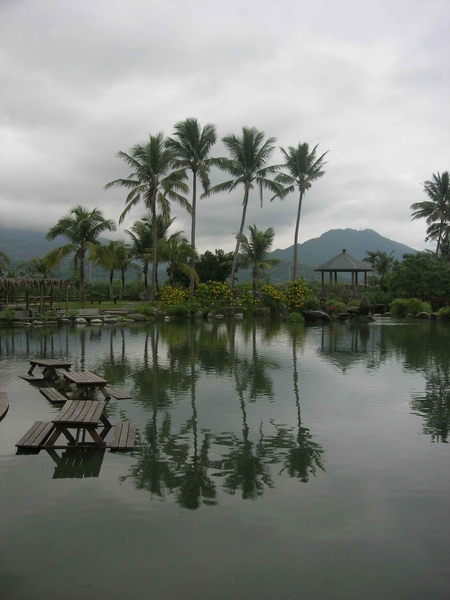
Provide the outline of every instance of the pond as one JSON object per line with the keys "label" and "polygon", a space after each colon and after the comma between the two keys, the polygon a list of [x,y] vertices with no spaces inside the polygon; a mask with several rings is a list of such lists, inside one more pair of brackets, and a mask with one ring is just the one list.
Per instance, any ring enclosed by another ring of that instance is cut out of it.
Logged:
{"label": "pond", "polygon": [[[1,542],[0,591],[1,600],[58,599],[273,599],[447,599],[450,595],[450,482],[449,471],[450,378],[449,327],[435,322],[398,322],[381,319],[369,325],[302,326],[280,322],[244,320],[52,329],[0,330],[1,385],[8,393],[11,407],[0,425]],[[108,412],[111,421],[130,420],[137,424],[138,445],[129,452],[60,450],[56,458],[45,450],[35,454],[17,454],[15,444],[36,420],[50,420],[60,409],[19,376],[27,371],[29,357],[69,359],[75,370],[90,370],[106,378],[114,388],[129,392],[131,399],[110,401]]]}

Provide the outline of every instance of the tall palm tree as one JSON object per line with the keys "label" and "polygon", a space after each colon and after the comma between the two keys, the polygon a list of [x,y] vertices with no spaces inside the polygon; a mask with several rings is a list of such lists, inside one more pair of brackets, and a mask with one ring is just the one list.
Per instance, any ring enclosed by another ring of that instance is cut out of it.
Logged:
{"label": "tall palm tree", "polygon": [[256,225],[247,227],[250,231],[249,239],[244,235],[241,242],[242,266],[250,266],[252,270],[252,293],[256,294],[257,281],[262,270],[269,269],[280,262],[278,259],[268,259],[267,255],[271,248],[275,232],[273,228],[271,227],[264,231],[257,229]]}
{"label": "tall palm tree", "polygon": [[[183,170],[173,171],[176,154],[174,149],[169,146],[162,132],[155,135],[151,135],[146,145],[137,144],[127,153],[120,151],[117,156],[121,158],[132,168],[132,173],[126,178],[117,179],[105,185],[105,190],[115,186],[120,186],[130,190],[126,198],[126,206],[119,219],[120,224],[129,211],[142,200],[146,208],[150,211],[152,224],[156,224],[157,210],[158,205],[164,217],[170,217],[170,200],[174,201],[190,211],[190,205],[182,193],[188,192],[188,187],[185,182],[186,174]],[[149,297],[150,302],[154,302],[157,282],[157,229],[154,225],[152,244],[152,280]]]}
{"label": "tall palm tree", "polygon": [[216,126],[212,124],[206,124],[202,129],[196,118],[188,118],[183,121],[176,123],[174,127],[175,131],[173,138],[169,138],[168,143],[169,147],[173,148],[177,156],[174,164],[178,167],[191,170],[192,174],[191,227],[191,245],[194,251],[191,261],[190,294],[193,298],[195,289],[195,260],[196,238],[197,196],[197,179],[199,178],[204,191],[208,190],[210,184],[209,173],[211,162],[209,158],[209,153],[216,140]]}
{"label": "tall palm tree", "polygon": [[69,243],[52,250],[45,255],[42,260],[46,263],[49,269],[59,264],[62,259],[70,254],[74,253],[74,267],[79,269],[80,287],[80,301],[83,306],[84,302],[85,260],[87,250],[100,243],[97,239],[102,232],[109,231],[116,231],[116,225],[113,220],[104,218],[102,213],[99,209],[95,208],[91,211],[81,205],[77,205],[69,211],[69,214],[62,217],[47,233],[46,239],[52,240],[59,236],[67,237]]}
{"label": "tall palm tree", "polygon": [[310,152],[308,143],[299,143],[297,147],[290,146],[287,151],[283,148],[280,148],[284,156],[286,161],[284,165],[288,172],[278,174],[276,180],[285,186],[281,194],[277,194],[272,200],[277,196],[283,199],[297,187],[299,191],[299,196],[294,240],[293,281],[295,281],[297,276],[298,252],[298,238],[299,228],[303,198],[306,191],[311,188],[312,182],[323,176],[326,172],[323,170],[324,162],[324,158],[328,151],[317,157],[317,144]]}
{"label": "tall palm tree", "polygon": [[130,255],[130,248],[126,245],[124,240],[118,240],[112,241],[105,245],[95,245],[90,250],[90,260],[109,271],[109,288],[111,301],[114,299],[113,280],[115,270],[121,270],[121,277],[122,289],[121,296],[123,297],[125,274],[125,270],[129,265],[131,260]]}
{"label": "tall palm tree", "polygon": [[212,163],[232,176],[231,180],[221,183],[209,189],[206,195],[214,194],[226,191],[230,192],[235,190],[241,183],[244,187],[243,205],[240,228],[237,235],[230,281],[230,286],[233,291],[240,246],[244,228],[250,192],[255,186],[259,187],[261,204],[263,197],[263,190],[268,189],[275,194],[281,194],[282,187],[268,176],[276,172],[278,167],[274,166],[268,166],[267,163],[274,150],[275,138],[271,137],[264,140],[264,133],[255,128],[242,127],[242,136],[231,135],[225,136],[222,140],[228,150],[230,157],[219,158],[213,159]]}
{"label": "tall palm tree", "polygon": [[423,183],[424,190],[429,199],[425,201],[415,203],[411,205],[412,212],[412,220],[421,218],[425,218],[428,225],[427,234],[427,240],[436,240],[436,255],[441,249],[442,239],[446,228],[450,223],[450,176],[448,170],[442,173],[432,174],[432,179]]}

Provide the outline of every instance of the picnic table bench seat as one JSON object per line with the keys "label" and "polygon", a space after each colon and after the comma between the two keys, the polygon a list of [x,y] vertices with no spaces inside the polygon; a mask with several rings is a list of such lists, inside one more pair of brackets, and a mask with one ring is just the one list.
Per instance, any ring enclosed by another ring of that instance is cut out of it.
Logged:
{"label": "picnic table bench seat", "polygon": [[109,446],[111,450],[119,450],[132,449],[135,443],[136,425],[128,421],[122,421],[117,423],[114,429],[113,438]]}
{"label": "picnic table bench seat", "polygon": [[36,421],[34,424],[16,444],[17,448],[39,449],[46,441],[54,429],[54,425],[52,422],[40,421]]}
{"label": "picnic table bench seat", "polygon": [[56,388],[50,387],[43,387],[38,390],[46,399],[53,403],[64,403],[67,401],[67,397],[60,393]]}
{"label": "picnic table bench seat", "polygon": [[33,383],[36,382],[40,382],[44,380],[44,377],[39,375],[30,374],[26,373],[28,374],[19,375],[19,377],[26,381]]}
{"label": "picnic table bench seat", "polygon": [[106,393],[110,396],[115,398],[116,399],[127,399],[132,397],[128,394],[119,390],[107,386],[104,388]]}

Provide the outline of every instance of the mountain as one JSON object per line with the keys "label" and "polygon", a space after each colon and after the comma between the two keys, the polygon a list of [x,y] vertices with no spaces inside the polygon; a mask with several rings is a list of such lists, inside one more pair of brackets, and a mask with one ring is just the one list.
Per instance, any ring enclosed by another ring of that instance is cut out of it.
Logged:
{"label": "mountain", "polygon": [[[398,260],[402,260],[404,253],[413,254],[417,251],[398,242],[386,238],[371,229],[359,230],[349,229],[329,230],[317,238],[311,239],[298,245],[298,275],[303,275],[308,279],[319,279],[320,275],[313,270],[340,253],[345,248],[348,253],[359,260],[363,260],[367,255],[367,251],[380,250],[389,254],[393,251],[393,256]],[[65,243],[63,237],[49,242],[45,238],[45,233],[24,229],[8,229],[0,227],[0,249],[15,263],[26,261],[32,258],[41,257],[50,250]],[[269,258],[275,258],[281,260],[280,264],[271,269],[268,274],[271,281],[275,283],[288,280],[292,274],[293,246],[285,249],[277,249],[269,254]],[[250,271],[241,269],[238,273],[238,281],[250,281]],[[93,279],[106,278],[106,273],[101,269],[97,275],[97,269],[92,269]],[[166,275],[165,265],[161,273],[161,282]],[[100,238],[101,243],[105,243],[109,240]]]}
{"label": "mountain", "polygon": [[[320,266],[346,249],[347,253],[357,259],[362,260],[367,257],[367,251],[374,251],[379,250],[389,254],[393,252],[394,258],[401,261],[404,254],[415,254],[417,251],[401,243],[389,239],[370,229],[358,230],[348,228],[327,231],[319,237],[311,239],[298,245],[298,275],[304,276],[308,279],[320,279],[320,274],[313,271]],[[278,249],[270,253],[269,258],[275,258],[283,261],[270,271],[270,279],[274,282],[286,281],[290,277],[294,246],[284,249]],[[242,272],[240,280],[244,280]]]}

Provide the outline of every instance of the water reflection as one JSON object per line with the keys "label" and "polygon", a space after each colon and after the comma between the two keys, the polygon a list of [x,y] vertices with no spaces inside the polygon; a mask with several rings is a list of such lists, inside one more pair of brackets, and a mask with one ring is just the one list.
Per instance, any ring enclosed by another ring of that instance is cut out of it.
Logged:
{"label": "water reflection", "polygon": [[423,432],[431,437],[432,442],[437,442],[448,443],[448,438],[450,422],[450,374],[449,369],[439,365],[433,365],[426,376],[425,394],[414,394],[411,403],[411,408],[414,413],[424,418]]}
{"label": "water reflection", "polygon": [[[274,487],[274,467],[279,464],[278,474],[285,473],[304,482],[319,468],[323,470],[323,450],[301,421],[297,348],[302,338],[302,330],[291,331],[293,356],[292,395],[295,399],[297,435],[293,434],[293,428],[270,422],[271,432],[265,434],[262,422],[252,427],[248,415],[247,402],[254,404],[260,400],[274,402],[274,384],[272,374],[280,368],[278,361],[263,355],[261,340],[267,341],[279,328],[271,328],[268,337],[267,330],[253,322],[246,323],[244,327],[231,321],[197,326],[187,324],[156,328],[147,333],[142,363],[131,366],[131,374],[135,387],[135,399],[152,407],[151,417],[143,427],[141,445],[135,453],[137,460],[123,480],[130,479],[136,488],[148,490],[153,498],[163,499],[172,494],[180,506],[190,509],[217,504],[217,486],[230,495],[239,494],[242,499],[256,499],[264,494],[265,489]],[[200,429],[197,387],[205,374],[215,376],[217,395],[223,393],[233,383],[241,417],[240,435],[235,431]],[[189,418],[175,427],[172,421],[173,399],[187,393],[192,413]]]}
{"label": "water reflection", "polygon": [[45,450],[55,463],[56,465],[52,479],[82,478],[98,477],[99,476],[105,453],[105,450],[100,448],[69,448],[60,454],[54,449]]}

